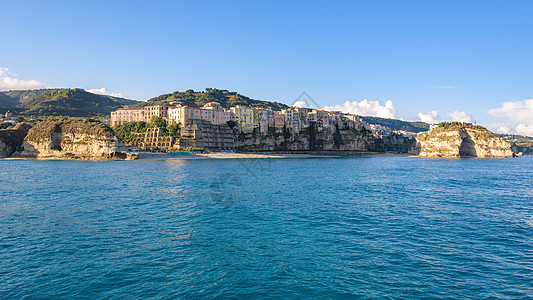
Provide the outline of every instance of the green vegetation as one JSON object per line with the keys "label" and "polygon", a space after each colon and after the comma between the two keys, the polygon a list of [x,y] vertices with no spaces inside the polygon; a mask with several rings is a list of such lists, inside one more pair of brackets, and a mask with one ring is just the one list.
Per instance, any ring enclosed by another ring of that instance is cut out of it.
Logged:
{"label": "green vegetation", "polygon": [[366,122],[370,124],[380,125],[391,128],[391,130],[404,130],[417,133],[429,130],[430,125],[426,123],[422,122],[415,122],[405,121],[394,119],[381,118],[377,117],[373,117],[363,116],[362,119]]}
{"label": "green vegetation", "polygon": [[232,129],[238,124],[234,121],[231,120],[227,122],[227,125]]}
{"label": "green vegetation", "polygon": [[163,136],[168,137],[172,136],[179,135],[180,131],[180,124],[173,122],[167,125],[167,122],[162,118],[154,116],[149,123],[143,122],[142,121],[138,122],[133,121],[124,123],[113,127],[113,131],[118,138],[128,144],[131,144],[135,137],[133,133],[146,133],[148,128],[163,128]]}
{"label": "green vegetation", "polygon": [[138,101],[103,95],[99,95],[87,92],[82,89],[43,89],[39,90],[11,91],[0,92],[0,106],[3,110],[10,109],[15,114],[19,114],[29,116],[59,116],[82,117],[100,117],[109,116],[111,112],[126,105],[133,105],[138,103]]}
{"label": "green vegetation", "polygon": [[235,92],[230,92],[226,90],[221,90],[212,88],[208,88],[204,91],[195,91],[191,89],[181,92],[177,91],[170,94],[164,94],[150,99],[137,105],[142,106],[165,105],[174,105],[178,103],[193,105],[202,106],[210,102],[219,102],[223,107],[228,108],[238,105],[268,108],[278,111],[290,107],[282,103],[259,100],[255,100],[239,94]]}
{"label": "green vegetation", "polygon": [[14,125],[10,123],[6,122],[2,123],[0,123],[0,130],[4,129],[8,129],[14,127]]}
{"label": "green vegetation", "polygon": [[93,135],[101,138],[114,139],[114,134],[110,127],[109,127],[100,121],[88,118],[80,118],[50,117],[44,121],[35,124],[25,138],[30,141],[39,142],[52,139],[55,133],[85,134],[89,135]]}
{"label": "green vegetation", "polygon": [[133,141],[134,137],[131,133],[143,133],[147,131],[148,125],[146,122],[137,122],[133,121],[135,122],[129,122],[122,124],[114,126],[113,129],[114,132],[117,137],[118,138],[128,144],[129,144]]}

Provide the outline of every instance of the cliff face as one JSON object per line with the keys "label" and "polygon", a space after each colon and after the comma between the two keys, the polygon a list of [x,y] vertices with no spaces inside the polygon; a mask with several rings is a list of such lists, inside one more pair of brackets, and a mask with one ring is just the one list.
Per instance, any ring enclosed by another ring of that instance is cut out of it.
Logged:
{"label": "cliff face", "polygon": [[44,159],[100,159],[127,158],[125,153],[120,152],[125,150],[124,143],[116,138],[112,130],[100,122],[92,121],[67,120],[40,122],[30,129],[22,144],[23,150],[18,156],[24,157]]}
{"label": "cliff face", "polygon": [[410,153],[417,154],[422,157],[476,157],[483,158],[506,157],[513,157],[510,143],[502,139],[497,137],[490,131],[480,126],[476,126],[466,123],[441,123],[439,126],[427,132],[420,133],[416,138],[417,142],[415,146],[411,149]]}
{"label": "cliff face", "polygon": [[330,151],[334,150],[339,151],[380,151],[377,140],[371,132],[362,127],[350,127],[342,125],[339,127],[335,126],[331,126],[327,128],[319,128],[312,126],[306,128],[297,133],[290,133],[289,131],[280,129],[265,134],[243,133],[235,132],[237,148],[246,151]]}
{"label": "cliff face", "polygon": [[0,130],[0,158],[10,157],[14,153],[18,150],[20,150],[22,146],[24,138],[28,132],[31,127],[30,125],[23,123],[19,123],[12,129],[8,129]]}

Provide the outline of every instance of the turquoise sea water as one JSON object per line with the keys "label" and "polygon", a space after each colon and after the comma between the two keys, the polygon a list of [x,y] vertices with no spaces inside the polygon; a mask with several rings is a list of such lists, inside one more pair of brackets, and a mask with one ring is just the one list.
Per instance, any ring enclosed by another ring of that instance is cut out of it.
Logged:
{"label": "turquoise sea water", "polygon": [[377,157],[349,159],[151,160],[96,162],[72,161],[0,161],[0,299],[34,298],[251,298],[413,298],[533,298],[533,157],[514,159],[425,159],[402,157]]}

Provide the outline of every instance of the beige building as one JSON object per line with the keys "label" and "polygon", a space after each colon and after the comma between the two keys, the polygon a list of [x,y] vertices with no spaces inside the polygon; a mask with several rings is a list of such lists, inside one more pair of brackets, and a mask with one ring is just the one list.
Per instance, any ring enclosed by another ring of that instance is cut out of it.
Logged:
{"label": "beige building", "polygon": [[173,107],[169,108],[168,113],[168,119],[172,120],[185,126],[191,122],[191,120],[204,120],[217,125],[222,124],[226,124],[230,119],[230,111],[225,110],[219,103],[215,102],[210,102],[202,107],[190,105],[178,105],[177,107]]}
{"label": "beige building", "polygon": [[160,117],[170,121],[173,120],[177,123],[184,125],[188,124],[192,120],[205,120],[210,122],[213,124],[226,124],[230,119],[230,111],[226,110],[218,103],[214,102],[210,102],[202,107],[190,105],[179,105],[175,107],[161,106],[147,106],[142,108],[138,107],[128,107],[119,109],[111,113],[111,126],[133,121],[141,121],[148,122],[154,117]]}
{"label": "beige building", "polygon": [[283,113],[279,112],[274,112],[274,127],[278,129],[280,129],[284,127],[285,125],[285,117]]}
{"label": "beige building", "polygon": [[235,122],[238,126],[239,130],[243,132],[251,132],[255,128],[259,127],[259,123],[256,118],[256,114],[253,108],[245,106],[238,105],[230,108],[231,112],[231,120]]}
{"label": "beige building", "polygon": [[111,120],[110,125],[113,126],[128,122],[137,121],[144,121],[144,112],[143,108],[139,108],[137,107],[131,108],[127,107],[125,108],[121,108],[113,112],[111,112]]}
{"label": "beige building", "polygon": [[113,126],[128,122],[137,121],[141,121],[148,122],[154,117],[160,117],[165,118],[168,110],[168,106],[147,106],[145,107],[129,107],[121,108],[111,113],[110,125]]}

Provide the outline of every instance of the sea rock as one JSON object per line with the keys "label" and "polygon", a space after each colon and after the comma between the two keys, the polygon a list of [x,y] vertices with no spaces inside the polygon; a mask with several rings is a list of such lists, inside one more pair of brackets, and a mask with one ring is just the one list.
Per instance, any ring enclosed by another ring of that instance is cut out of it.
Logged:
{"label": "sea rock", "polygon": [[511,144],[504,140],[495,136],[492,132],[481,126],[476,126],[469,123],[451,122],[453,123],[444,122],[429,131],[420,133],[416,138],[416,144],[410,151],[411,154],[416,154],[421,157],[447,157],[451,158],[458,157],[475,157],[484,158],[513,157],[514,155],[511,149]]}
{"label": "sea rock", "polygon": [[11,129],[6,129],[0,130],[0,158],[4,158],[9,157],[18,150],[20,150],[22,146],[24,138],[27,134],[31,126],[25,123],[18,123]]}
{"label": "sea rock", "polygon": [[40,122],[30,129],[22,144],[23,150],[17,156],[22,157],[45,159],[122,159],[135,158],[123,152],[126,149],[124,143],[117,138],[111,129],[101,122],[92,120],[60,119]]}

